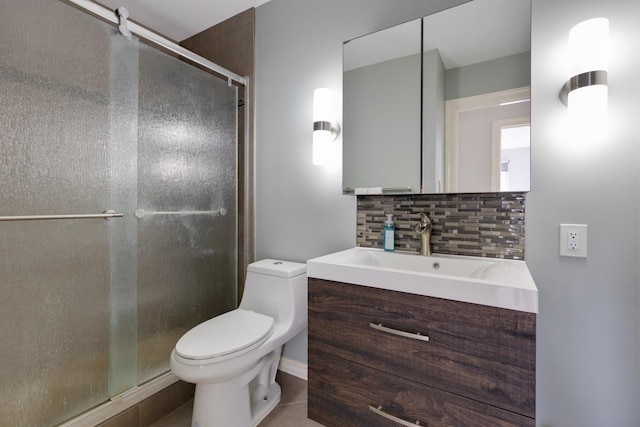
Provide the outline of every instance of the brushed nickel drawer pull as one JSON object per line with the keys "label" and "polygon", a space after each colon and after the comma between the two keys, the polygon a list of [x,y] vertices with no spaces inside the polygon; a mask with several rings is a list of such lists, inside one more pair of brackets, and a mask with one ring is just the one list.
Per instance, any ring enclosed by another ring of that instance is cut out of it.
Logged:
{"label": "brushed nickel drawer pull", "polygon": [[416,423],[411,423],[389,414],[383,411],[381,406],[375,407],[369,404],[369,410],[377,414],[378,415],[404,426],[411,427],[419,426],[421,425],[419,421],[414,422]]}
{"label": "brushed nickel drawer pull", "polygon": [[423,335],[419,333],[411,333],[390,328],[386,327],[381,324],[377,324],[370,321],[369,326],[372,328],[384,332],[404,337],[425,341],[429,341],[429,336]]}

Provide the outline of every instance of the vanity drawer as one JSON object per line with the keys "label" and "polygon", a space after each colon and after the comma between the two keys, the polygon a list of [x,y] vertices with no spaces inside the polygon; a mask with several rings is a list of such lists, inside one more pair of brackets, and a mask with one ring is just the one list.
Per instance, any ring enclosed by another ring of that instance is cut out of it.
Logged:
{"label": "vanity drawer", "polygon": [[[374,427],[381,426],[396,427],[406,425],[415,425],[418,420],[420,426],[509,427],[532,427],[536,424],[533,419],[443,391],[415,382],[388,374],[315,350],[309,350],[308,417],[329,427],[358,426]],[[382,415],[383,413],[395,418],[391,420]],[[378,409],[375,413],[371,408]]]}
{"label": "vanity drawer", "polygon": [[[431,386],[530,417],[535,417],[535,314],[366,287],[309,278],[309,348],[332,354],[345,359]],[[394,330],[408,333],[396,335]]]}

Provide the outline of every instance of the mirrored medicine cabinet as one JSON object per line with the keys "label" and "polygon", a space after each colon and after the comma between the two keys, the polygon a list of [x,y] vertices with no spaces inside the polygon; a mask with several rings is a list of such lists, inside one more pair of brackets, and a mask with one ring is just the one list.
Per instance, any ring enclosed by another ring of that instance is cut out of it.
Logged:
{"label": "mirrored medicine cabinet", "polygon": [[394,194],[528,191],[530,155],[530,0],[474,0],[437,13],[345,42],[343,48],[344,59],[343,90],[343,193],[348,194]]}

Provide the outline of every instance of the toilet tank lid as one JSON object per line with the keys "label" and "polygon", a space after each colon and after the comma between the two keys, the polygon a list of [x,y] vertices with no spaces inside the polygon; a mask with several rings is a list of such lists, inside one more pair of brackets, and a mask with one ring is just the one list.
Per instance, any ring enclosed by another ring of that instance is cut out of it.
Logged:
{"label": "toilet tank lid", "polygon": [[280,277],[293,277],[307,273],[306,272],[306,264],[302,263],[272,259],[265,259],[253,263],[247,266],[247,271],[262,274]]}

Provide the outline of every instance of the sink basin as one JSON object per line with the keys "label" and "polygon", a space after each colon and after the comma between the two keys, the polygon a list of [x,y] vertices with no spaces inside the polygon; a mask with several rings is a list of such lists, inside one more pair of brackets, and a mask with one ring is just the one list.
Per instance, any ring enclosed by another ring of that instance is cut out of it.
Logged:
{"label": "sink basin", "polygon": [[535,313],[538,313],[538,298],[536,286],[524,261],[448,255],[425,256],[396,252],[388,252],[378,249],[356,247],[313,259],[307,261],[307,276],[316,278],[453,300]]}

